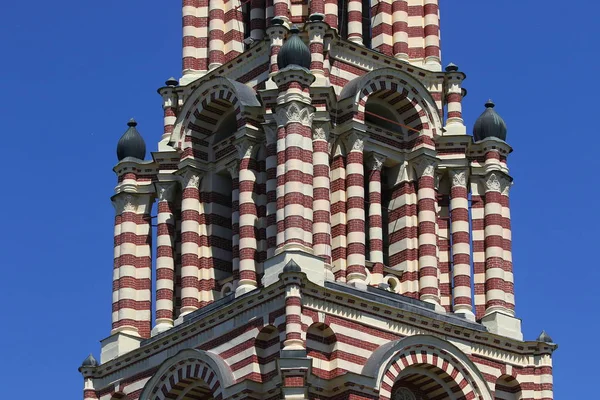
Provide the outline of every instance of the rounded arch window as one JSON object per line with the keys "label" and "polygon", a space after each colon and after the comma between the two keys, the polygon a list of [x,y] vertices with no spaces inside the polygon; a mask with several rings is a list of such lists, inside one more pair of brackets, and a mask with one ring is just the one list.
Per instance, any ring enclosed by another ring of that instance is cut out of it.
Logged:
{"label": "rounded arch window", "polygon": [[408,388],[402,387],[398,387],[395,391],[392,396],[392,400],[417,400],[415,395]]}

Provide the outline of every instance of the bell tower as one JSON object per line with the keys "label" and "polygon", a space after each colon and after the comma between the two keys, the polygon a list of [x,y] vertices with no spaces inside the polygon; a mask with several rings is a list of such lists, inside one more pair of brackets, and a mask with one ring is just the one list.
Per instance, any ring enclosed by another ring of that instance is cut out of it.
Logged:
{"label": "bell tower", "polygon": [[545,331],[537,339],[524,338],[515,305],[514,280],[519,277],[519,260],[513,267],[511,221],[510,191],[513,181],[507,165],[511,149],[507,126],[490,99],[477,121],[464,121],[462,111],[466,74],[453,63],[441,68],[438,0],[310,0],[183,0],[183,70],[180,79],[169,78],[159,90],[164,114],[163,130],[139,126],[156,145],[149,155],[136,121],[131,120],[117,145],[116,186],[111,199],[115,209],[112,320],[98,358],[89,355],[79,369],[84,379],[84,399],[199,400],[243,399],[340,400],[552,399],[552,355],[557,346]]}

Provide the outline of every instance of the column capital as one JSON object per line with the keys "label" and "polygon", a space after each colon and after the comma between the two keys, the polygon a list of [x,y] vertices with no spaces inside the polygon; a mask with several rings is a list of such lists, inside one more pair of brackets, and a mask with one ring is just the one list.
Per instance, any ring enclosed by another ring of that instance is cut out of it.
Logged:
{"label": "column capital", "polygon": [[121,193],[112,197],[112,203],[114,207],[117,214],[119,215],[125,212],[129,212],[136,213],[140,214],[146,212],[149,206],[152,202],[154,198],[154,193],[133,194],[127,193]]}
{"label": "column capital", "polygon": [[437,165],[437,160],[433,158],[427,157],[422,157],[414,161],[413,160],[413,165],[418,175],[417,179],[424,176],[435,177],[435,172]]}
{"label": "column capital", "polygon": [[249,158],[252,156],[256,143],[248,138],[246,137],[242,137],[235,142],[235,147],[238,153],[238,157],[240,160],[245,158]]}
{"label": "column capital", "polygon": [[187,169],[182,176],[182,185],[183,189],[191,188],[195,189],[199,189],[200,185],[200,182],[202,177],[200,172],[195,170],[193,170]]}
{"label": "column capital", "polygon": [[328,121],[322,121],[316,122],[315,120],[313,127],[313,140],[320,140],[329,141],[330,137],[330,122]]}
{"label": "column capital", "polygon": [[366,165],[369,170],[374,170],[381,171],[383,167],[386,157],[380,154],[372,152],[368,156],[366,160]]}
{"label": "column capital", "polygon": [[468,173],[467,169],[450,169],[449,173],[451,180],[452,187],[466,187],[467,183]]}
{"label": "column capital", "polygon": [[366,142],[367,135],[356,132],[352,132],[344,138],[348,147],[348,152],[355,151],[363,152],[364,148],[365,140]]}
{"label": "column capital", "polygon": [[166,201],[171,203],[174,199],[174,195],[176,191],[177,186],[177,182],[173,181],[167,182],[156,182],[155,185],[158,198],[159,202]]}
{"label": "column capital", "polygon": [[501,173],[495,172],[490,172],[484,179],[484,183],[486,192],[494,191],[502,193],[510,188],[511,182],[510,178],[505,175]]}
{"label": "column capital", "polygon": [[285,126],[289,123],[299,123],[306,126],[312,126],[314,116],[313,107],[307,104],[296,101],[293,101],[289,103],[277,106],[277,110],[274,115],[278,126]]}
{"label": "column capital", "polygon": [[235,160],[231,162],[226,166],[226,167],[230,174],[233,180],[239,178],[239,160]]}

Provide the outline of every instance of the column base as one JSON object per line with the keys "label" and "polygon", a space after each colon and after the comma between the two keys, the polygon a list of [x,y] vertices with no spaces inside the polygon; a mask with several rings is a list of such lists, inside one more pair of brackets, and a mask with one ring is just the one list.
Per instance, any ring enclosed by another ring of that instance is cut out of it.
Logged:
{"label": "column base", "polygon": [[434,299],[425,298],[420,300],[434,305],[435,307],[435,311],[439,313],[446,313],[446,309],[437,301]]}
{"label": "column base", "polygon": [[253,285],[243,284],[237,287],[235,291],[235,296],[236,298],[244,294],[252,291],[256,289],[257,287]]}
{"label": "column base", "polygon": [[172,323],[162,322],[164,323],[159,323],[153,328],[151,332],[151,336],[153,337],[172,328],[174,323],[170,322]]}
{"label": "column base", "polygon": [[489,332],[514,339],[523,341],[523,336],[521,328],[521,320],[513,316],[511,316],[501,312],[496,311],[485,315],[481,320],[481,324],[487,328]]}
{"label": "column base", "polygon": [[464,316],[464,318],[470,321],[475,322],[476,320],[475,314],[470,310],[458,310],[454,312],[455,314]]}
{"label": "column base", "polygon": [[466,127],[464,124],[458,123],[450,123],[452,124],[447,124],[444,128],[445,132],[443,133],[446,135],[466,135],[467,133]]}
{"label": "column base", "polygon": [[102,364],[116,358],[140,347],[140,344],[143,339],[136,334],[123,331],[121,332],[117,332],[106,338],[101,341],[101,350],[100,363]]}

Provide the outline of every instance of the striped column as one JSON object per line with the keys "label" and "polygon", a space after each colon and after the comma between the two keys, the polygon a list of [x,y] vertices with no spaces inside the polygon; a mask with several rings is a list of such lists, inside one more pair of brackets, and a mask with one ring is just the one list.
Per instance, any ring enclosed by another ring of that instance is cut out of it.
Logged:
{"label": "striped column", "polygon": [[174,311],[174,318],[176,319],[179,317],[181,308],[181,269],[182,265],[181,260],[182,255],[181,252],[181,208],[182,202],[180,196],[174,206],[175,232],[175,237],[174,260],[175,266]]}
{"label": "striped column", "polygon": [[[230,61],[245,51],[244,36],[244,24],[243,7],[242,3],[247,0],[229,0],[225,5],[227,10],[224,16],[224,30],[227,34],[224,38],[224,58],[223,63]],[[250,3],[248,6],[248,10],[250,10]]]}
{"label": "striped column", "polygon": [[236,296],[246,293],[253,290],[257,287],[256,261],[257,251],[257,242],[255,232],[258,216],[255,198],[254,187],[256,183],[256,161],[253,157],[254,144],[246,140],[244,140],[236,145],[240,161],[239,166],[239,275],[239,281],[236,290]]}
{"label": "striped column", "polygon": [[309,48],[311,55],[310,69],[317,79],[324,77],[324,37],[327,27],[325,23],[317,21],[313,21],[307,24],[309,39]]}
{"label": "striped column", "polygon": [[209,49],[208,56],[209,60],[208,69],[211,70],[217,68],[223,64],[225,59],[224,54],[224,30],[225,26],[224,17],[224,4],[223,0],[209,0],[209,28],[208,35],[209,41],[208,45]]}
{"label": "striped column", "polygon": [[266,168],[266,194],[267,198],[266,213],[267,225],[266,230],[267,252],[267,258],[273,257],[277,243],[277,192],[276,194],[277,186],[277,132],[276,127],[269,125],[263,125],[263,129],[265,133],[267,147]]}
{"label": "striped column", "polygon": [[199,245],[200,239],[199,235],[200,225],[200,194],[199,190],[201,178],[198,172],[194,171],[187,171],[183,177],[183,185],[181,219],[181,261],[182,265],[181,270],[181,302],[180,317],[194,311],[199,308]]}
{"label": "striped column", "polygon": [[250,30],[250,37],[255,40],[261,40],[263,39],[266,27],[265,20],[265,0],[250,0],[250,27],[246,28]]}
{"label": "striped column", "polygon": [[156,184],[158,196],[157,234],[156,267],[156,312],[155,327],[153,333],[159,333],[172,327],[174,322],[175,260],[175,222],[173,208],[174,196],[176,189],[176,183],[172,182],[161,182]]}
{"label": "striped column", "polygon": [[511,315],[515,315],[514,281],[512,258],[512,241],[511,222],[510,211],[509,192],[513,182],[506,180],[502,189],[502,196],[501,196],[503,236],[503,256],[504,286],[506,305]]}
{"label": "striped column", "polygon": [[199,215],[198,246],[198,307],[202,308],[214,301],[214,291],[216,288],[216,280],[214,264],[215,260],[214,253],[215,249],[210,241],[216,237],[210,234],[213,230],[214,214],[215,216],[212,198],[213,196],[213,187],[212,176],[203,178],[200,187]]}
{"label": "striped column", "polygon": [[409,57],[408,50],[409,47],[408,42],[408,2],[405,0],[393,0],[392,5],[392,17],[393,23],[392,27],[393,33],[393,49],[394,57],[403,61],[408,61]]}
{"label": "striped column", "polygon": [[183,17],[183,75],[207,70],[208,53],[207,49],[208,21],[208,9],[206,0],[183,0],[183,5],[182,9]]}
{"label": "striped column", "polygon": [[476,318],[478,321],[485,315],[485,242],[484,219],[485,214],[483,181],[480,179],[471,179],[471,214],[472,236],[472,246],[474,282],[474,302]]}
{"label": "striped column", "polygon": [[418,225],[419,289],[419,297],[422,301],[426,301],[440,306],[439,281],[439,272],[437,262],[436,212],[435,173],[435,165],[434,161],[425,159],[416,164],[418,179],[417,206],[418,212]]}
{"label": "striped column", "polygon": [[507,312],[504,291],[504,283],[503,237],[501,195],[503,177],[493,172],[485,178],[485,217],[484,221],[485,237],[485,281],[486,315],[496,311]]}
{"label": "striped column", "polygon": [[325,21],[330,27],[335,29],[339,32],[338,9],[338,0],[324,0],[324,7]]}
{"label": "striped column", "polygon": [[369,2],[370,3],[373,15],[369,23],[372,24],[372,35],[371,48],[372,48],[388,56],[393,56],[393,8],[392,6],[393,0],[374,0]]}
{"label": "striped column", "polygon": [[418,298],[419,289],[418,278],[418,241],[417,218],[417,202],[414,182],[410,181],[406,173],[406,169],[403,165],[398,172],[397,183],[393,190],[389,206],[388,226],[389,240],[389,268],[396,270],[403,271],[401,279],[401,286],[400,293],[411,298]]}
{"label": "striped column", "polygon": [[330,212],[331,208],[330,189],[329,143],[329,121],[314,128],[313,133],[313,248],[314,254],[324,259],[326,264],[331,264],[332,260],[331,237],[331,217]]}
{"label": "striped column", "polygon": [[268,201],[267,200],[266,188],[267,178],[266,166],[267,150],[265,145],[261,144],[261,145],[256,152],[255,160],[256,170],[255,200],[257,212],[257,226],[256,230],[257,250],[256,260],[257,266],[257,282],[260,282],[263,275],[261,272],[261,267],[267,257],[267,248],[268,250],[266,235],[267,224],[266,209]]}
{"label": "striped column", "polygon": [[447,125],[457,124],[464,125],[464,121],[462,115],[462,90],[460,82],[455,81],[450,84],[446,98],[447,107],[448,111],[447,116]]}
{"label": "striped column", "polygon": [[312,15],[317,13],[320,14],[324,14],[325,12],[325,0],[310,0],[309,9],[309,15]]}
{"label": "striped column", "polygon": [[363,45],[362,26],[362,0],[348,0],[348,39],[351,42],[353,42],[359,45]]}
{"label": "striped column", "polygon": [[368,213],[369,223],[369,246],[370,250],[369,259],[373,264],[371,279],[371,285],[376,286],[383,281],[384,258],[383,257],[383,226],[382,203],[382,168],[386,157],[372,152],[367,160],[369,205]]}
{"label": "striped column", "polygon": [[440,41],[439,16],[438,0],[424,0],[424,25],[425,47],[425,64],[433,64],[436,66],[436,70],[441,70]]}
{"label": "striped column", "polygon": [[240,249],[239,244],[240,242],[239,227],[240,214],[239,209],[239,161],[236,160],[227,167],[232,179],[232,220],[231,224],[232,236],[232,272],[234,284],[234,288],[238,287],[240,276]]}
{"label": "striped column", "polygon": [[[283,45],[284,40],[287,30],[283,25],[279,24],[280,25],[273,25],[267,29],[267,33],[270,39],[270,65],[269,70],[271,75],[275,74],[278,71],[277,56],[280,50]],[[275,20],[274,22],[281,22],[279,19],[279,21]]]}
{"label": "striped column", "polygon": [[[299,277],[294,276],[286,279],[287,282],[285,296],[285,340],[283,343],[283,350],[300,350],[305,348],[304,342],[302,339],[302,323],[301,319],[302,315],[301,298],[301,289],[299,283]],[[284,269],[284,274],[288,268],[289,270],[289,263]],[[294,268],[299,269],[299,268],[296,264]]]}
{"label": "striped column", "polygon": [[451,188],[451,198],[450,203],[451,215],[452,249],[453,271],[453,296],[454,312],[464,314],[467,319],[474,320],[475,318],[473,312],[471,286],[471,256],[469,218],[469,211],[467,183],[467,170],[450,170]]}
{"label": "striped column", "polygon": [[347,281],[349,284],[358,285],[364,284],[366,278],[365,261],[365,242],[366,238],[365,233],[364,186],[364,168],[363,161],[364,137],[355,133],[351,133],[347,139],[347,147],[349,150],[347,155],[346,176],[347,208]]}
{"label": "striped column", "polygon": [[346,282],[346,272],[347,244],[346,229],[347,225],[346,200],[346,174],[344,150],[342,144],[337,144],[333,152],[331,167],[331,180],[330,185],[331,207],[331,225],[332,247],[332,269],[336,280]]}
{"label": "striped column", "polygon": [[170,139],[173,132],[177,116],[176,111],[177,110],[178,98],[177,94],[174,92],[172,87],[169,87],[161,89],[161,93],[163,98],[163,134],[161,138],[161,143],[168,143]]}
{"label": "striped column", "polygon": [[119,332],[125,332],[145,338],[150,337],[151,323],[151,244],[150,213],[152,202],[151,195],[134,195],[126,193],[122,193],[112,198],[118,215],[115,221],[115,257],[115,267],[113,277],[113,321],[111,334]]}
{"label": "striped column", "polygon": [[289,21],[290,13],[290,0],[273,0],[273,5],[275,17],[276,16],[280,17],[287,21]]}
{"label": "striped column", "polygon": [[450,214],[449,216],[450,189],[446,185],[440,186],[440,182],[442,178],[441,174],[436,174],[436,205],[437,221],[436,225],[437,231],[438,266],[439,272],[439,281],[440,301],[446,312],[452,312],[452,286],[450,272]]}

